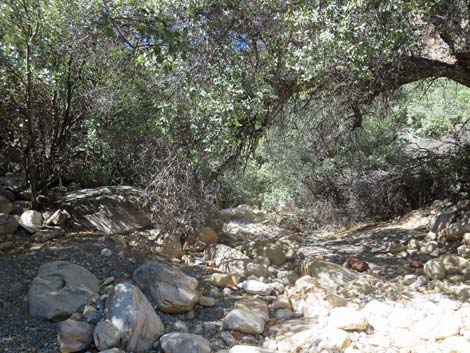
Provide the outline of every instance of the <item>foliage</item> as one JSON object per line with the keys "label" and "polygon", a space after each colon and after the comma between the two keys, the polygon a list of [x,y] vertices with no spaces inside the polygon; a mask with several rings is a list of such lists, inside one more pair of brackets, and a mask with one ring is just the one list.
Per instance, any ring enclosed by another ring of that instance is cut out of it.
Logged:
{"label": "foliage", "polygon": [[[186,224],[203,216],[197,211],[205,207],[207,197],[224,206],[244,201],[274,208],[283,202],[295,202],[308,208],[317,203],[342,211],[356,205],[358,217],[391,215],[410,206],[408,198],[401,204],[375,200],[387,209],[358,210],[372,204],[363,195],[369,179],[376,189],[388,181],[387,174],[409,186],[420,180],[403,169],[395,174],[397,163],[405,169],[409,162],[392,158],[403,142],[399,133],[407,127],[412,135],[442,137],[466,123],[468,91],[446,84],[445,90],[453,96],[447,105],[437,104],[444,91],[432,88],[430,109],[412,91],[422,92],[419,87],[400,89],[405,84],[444,77],[469,87],[468,68],[469,9],[465,1],[417,0],[266,1],[213,0],[175,1],[122,0],[112,1],[5,0],[0,5],[0,148],[7,161],[0,164],[10,171],[19,162],[30,183],[35,208],[39,195],[60,180],[81,182],[84,187],[108,183],[134,183],[146,188],[153,184],[150,199],[156,210],[170,220],[179,209]],[[380,195],[390,200],[401,192],[394,189],[396,182]],[[154,199],[162,192],[169,196],[160,201]],[[438,43],[441,48],[429,48],[429,43]],[[455,185],[449,180],[448,191]]]}

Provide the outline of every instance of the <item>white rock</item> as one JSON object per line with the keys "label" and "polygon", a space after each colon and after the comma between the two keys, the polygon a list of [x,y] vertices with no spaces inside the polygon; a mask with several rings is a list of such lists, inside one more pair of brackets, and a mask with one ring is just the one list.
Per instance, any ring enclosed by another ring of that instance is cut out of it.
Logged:
{"label": "white rock", "polygon": [[446,270],[444,265],[442,261],[438,259],[432,259],[428,261],[425,264],[423,269],[426,276],[431,280],[436,279],[440,280],[445,278],[446,276]]}
{"label": "white rock", "polygon": [[160,341],[163,352],[168,353],[210,353],[211,351],[209,343],[206,339],[198,335],[186,333],[174,332],[165,335],[160,338]]}
{"label": "white rock", "polygon": [[414,347],[418,345],[420,341],[418,337],[413,333],[407,330],[401,329],[397,329],[399,330],[391,330],[390,335],[391,341],[393,345],[399,348],[409,348]]}
{"label": "white rock", "polygon": [[249,294],[266,296],[271,294],[272,290],[272,286],[269,284],[254,280],[248,280],[241,283],[241,287]]}
{"label": "white rock", "polygon": [[328,317],[327,326],[341,329],[346,330],[355,330],[359,331],[367,329],[368,324],[367,319],[364,313],[360,312],[348,307],[338,307],[340,308],[335,308],[330,311],[330,316]]}
{"label": "white rock", "polygon": [[458,335],[461,324],[461,317],[454,313],[446,313],[444,314],[436,314],[428,316],[424,319],[416,323],[412,328],[412,332],[422,339],[444,339],[451,336]]}
{"label": "white rock", "polygon": [[254,346],[241,345],[237,345],[237,346],[232,347],[229,352],[230,353],[274,353],[273,351],[269,350],[268,350]]}
{"label": "white rock", "polygon": [[468,340],[461,336],[454,336],[446,338],[442,343],[442,346],[445,348],[444,353],[466,353],[470,352],[470,343]]}
{"label": "white rock", "polygon": [[33,210],[29,210],[22,213],[20,220],[22,225],[32,228],[38,228],[42,226],[43,224],[43,218],[41,213],[37,211]]}
{"label": "white rock", "polygon": [[316,335],[314,339],[315,345],[318,349],[331,351],[332,350],[339,350],[341,351],[345,349],[351,344],[351,340],[348,333],[346,331],[339,329],[330,327],[320,331],[318,335]]}

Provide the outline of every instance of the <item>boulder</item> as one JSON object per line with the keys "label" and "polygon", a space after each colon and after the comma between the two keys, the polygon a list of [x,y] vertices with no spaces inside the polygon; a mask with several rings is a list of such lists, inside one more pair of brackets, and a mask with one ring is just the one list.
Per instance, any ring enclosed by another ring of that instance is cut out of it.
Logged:
{"label": "boulder", "polygon": [[218,242],[218,236],[217,234],[212,228],[208,227],[202,227],[199,231],[196,239],[208,245],[214,244]]}
{"label": "boulder", "polygon": [[213,273],[211,276],[211,280],[212,284],[220,288],[231,287],[233,287],[237,285],[239,281],[239,279],[237,276],[223,273]]}
{"label": "boulder", "polygon": [[172,332],[161,337],[160,339],[161,347],[164,353],[210,353],[211,349],[208,341],[204,338],[198,335],[188,333]]}
{"label": "boulder", "polygon": [[155,301],[159,310],[168,313],[186,312],[191,310],[198,301],[199,295],[196,289],[198,285],[198,281],[193,277],[187,275],[175,268],[158,262],[148,262],[137,269],[133,274],[133,278],[137,285]]}
{"label": "boulder", "polygon": [[181,242],[180,237],[174,234],[169,233],[165,233],[157,239],[156,244],[154,251],[159,255],[166,258],[171,259],[175,258],[180,259],[183,255],[183,250]]}
{"label": "boulder", "polygon": [[468,220],[460,220],[462,221],[455,222],[450,224],[444,231],[446,239],[450,241],[463,239],[465,233],[466,233],[470,232],[470,221]]}
{"label": "boulder", "polygon": [[264,321],[268,321],[269,317],[269,310],[266,302],[260,299],[252,298],[245,298],[247,299],[242,299],[235,302],[234,309],[238,309],[255,314],[256,316],[261,317]]}
{"label": "boulder", "polygon": [[13,208],[13,206],[9,199],[1,195],[0,196],[0,213],[5,213],[7,214],[11,212]]}
{"label": "boulder", "polygon": [[300,271],[302,276],[308,275],[317,281],[320,286],[326,289],[334,289],[339,286],[343,286],[350,282],[356,280],[359,275],[355,272],[333,263],[325,261],[313,259],[304,259],[300,265]]}
{"label": "boulder", "polygon": [[58,338],[59,348],[61,353],[78,352],[83,350],[91,344],[92,340],[93,326],[85,322],[76,321],[76,320],[69,319],[64,321],[59,324],[59,329]]}
{"label": "boulder", "polygon": [[37,211],[33,210],[29,210],[22,213],[20,220],[21,225],[26,226],[24,227],[36,229],[42,227],[43,223],[43,218],[41,213]]}
{"label": "boulder", "polygon": [[0,235],[9,234],[13,234],[16,230],[18,226],[18,223],[14,217],[8,214],[4,213],[0,213]]}
{"label": "boulder", "polygon": [[252,334],[260,334],[264,331],[265,321],[263,317],[255,313],[239,309],[234,309],[229,312],[223,321],[223,329],[239,331],[243,333]]}
{"label": "boulder", "polygon": [[62,201],[61,207],[69,212],[72,217],[84,227],[101,231],[110,234],[116,234],[125,233],[144,228],[150,225],[150,219],[139,200],[143,195],[143,191],[129,186],[109,186],[92,189],[84,189],[67,194]]}
{"label": "boulder", "polygon": [[28,292],[27,299],[30,314],[35,317],[43,318],[54,321],[59,321],[64,320],[74,313],[82,306],[89,303],[92,297],[97,294],[99,287],[99,281],[93,274],[83,267],[69,262],[61,261],[53,261],[45,264],[41,266],[36,277],[33,280]]}
{"label": "boulder", "polygon": [[113,325],[113,323],[109,320],[103,320],[98,323],[94,330],[93,337],[96,348],[101,351],[119,346],[121,338],[121,333],[117,327]]}
{"label": "boulder", "polygon": [[432,259],[428,261],[425,264],[423,269],[426,276],[427,277],[432,280],[437,279],[437,280],[441,280],[445,278],[447,273],[446,274],[446,269],[443,262],[439,259]]}
{"label": "boulder", "polygon": [[219,266],[224,263],[234,260],[245,259],[249,259],[249,257],[244,254],[240,251],[223,244],[213,244],[207,248],[204,252],[204,260],[209,261],[214,261],[216,266]]}
{"label": "boulder", "polygon": [[231,208],[223,209],[219,211],[219,216],[223,222],[228,222],[234,220],[238,220],[248,222],[258,222],[263,220],[267,216],[263,212],[247,205],[240,205],[235,208]]}
{"label": "boulder", "polygon": [[164,325],[150,303],[139,289],[135,286],[127,282],[116,285],[108,298],[105,309],[106,317],[119,332],[121,338],[121,342],[127,351],[131,351],[137,353],[149,352],[152,348],[153,343],[160,337],[164,329]]}
{"label": "boulder", "polygon": [[243,277],[253,276],[258,277],[262,277],[267,278],[271,276],[271,274],[268,269],[264,266],[258,263],[254,262],[254,260],[248,259],[240,259],[236,260],[232,260],[224,262],[217,268],[224,272],[231,273]]}
{"label": "boulder", "polygon": [[433,218],[431,220],[428,228],[430,233],[431,232],[437,234],[444,230],[451,222],[455,217],[457,214],[456,210],[451,212],[442,212],[438,214]]}
{"label": "boulder", "polygon": [[248,243],[245,251],[252,257],[260,256],[265,257],[269,260],[271,264],[278,266],[282,266],[286,262],[286,258],[285,253],[283,246],[270,240],[262,241],[252,242]]}

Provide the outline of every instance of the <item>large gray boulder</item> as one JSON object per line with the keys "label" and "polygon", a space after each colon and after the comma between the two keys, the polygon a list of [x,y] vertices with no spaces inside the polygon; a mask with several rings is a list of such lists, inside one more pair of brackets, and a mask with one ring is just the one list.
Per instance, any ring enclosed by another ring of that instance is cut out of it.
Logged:
{"label": "large gray boulder", "polygon": [[210,353],[211,349],[208,340],[198,335],[188,333],[172,332],[161,337],[160,341],[162,349],[164,353]]}
{"label": "large gray boulder", "polygon": [[129,186],[108,186],[92,189],[84,189],[67,194],[62,201],[61,208],[67,210],[73,218],[87,228],[94,229],[110,234],[116,234],[125,233],[147,227],[150,223],[150,219],[139,200],[143,195],[143,191]]}
{"label": "large gray boulder", "polygon": [[27,300],[30,314],[35,317],[43,318],[54,321],[61,321],[66,319],[83,306],[89,303],[92,297],[97,294],[99,287],[99,281],[93,274],[83,267],[70,262],[60,261],[53,261],[45,264],[41,266],[28,291]]}
{"label": "large gray boulder", "polygon": [[6,213],[0,213],[0,235],[7,234],[13,234],[16,230],[18,226],[18,223],[14,217]]}
{"label": "large gray boulder", "polygon": [[133,275],[133,279],[137,284],[148,296],[154,300],[157,305],[158,310],[168,313],[186,312],[192,309],[199,299],[199,294],[196,289],[198,285],[198,281],[193,277],[187,275],[174,267],[157,262],[148,262],[137,269]]}
{"label": "large gray boulder", "polygon": [[115,328],[119,331],[121,342],[125,347],[126,351],[131,351],[137,353],[149,352],[152,348],[153,343],[160,337],[164,329],[164,325],[150,303],[139,289],[135,286],[127,282],[116,285],[110,295],[106,303],[105,314],[106,318],[113,324],[111,336],[116,336]]}

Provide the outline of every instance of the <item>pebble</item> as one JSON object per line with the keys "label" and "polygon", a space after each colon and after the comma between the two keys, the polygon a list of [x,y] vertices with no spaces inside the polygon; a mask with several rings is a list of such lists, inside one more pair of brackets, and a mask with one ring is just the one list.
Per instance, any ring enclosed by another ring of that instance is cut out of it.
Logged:
{"label": "pebble", "polygon": [[101,255],[107,257],[113,256],[112,255],[112,250],[108,249],[109,248],[104,248],[103,250],[102,248]]}
{"label": "pebble", "polygon": [[212,307],[216,305],[216,301],[214,298],[210,297],[207,297],[203,296],[199,298],[199,303],[201,306],[208,307]]}

